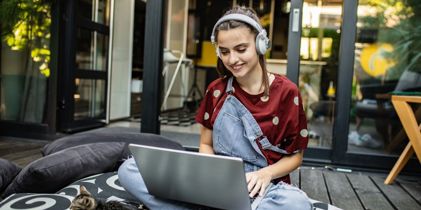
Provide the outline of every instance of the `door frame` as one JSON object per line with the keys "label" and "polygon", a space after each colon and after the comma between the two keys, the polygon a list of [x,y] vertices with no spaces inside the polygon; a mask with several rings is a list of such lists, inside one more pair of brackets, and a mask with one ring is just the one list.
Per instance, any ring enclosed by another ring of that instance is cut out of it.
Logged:
{"label": "door frame", "polygon": [[[57,102],[58,131],[71,133],[103,126],[105,123],[106,119],[108,91],[108,80],[109,50],[107,50],[107,54],[105,57],[107,60],[104,71],[100,71],[81,69],[76,68],[76,48],[78,40],[76,34],[79,28],[91,31],[92,32],[98,32],[109,37],[110,39],[110,26],[108,26],[85,19],[77,15],[76,10],[78,4],[78,0],[69,0],[67,1],[60,1],[62,14],[60,16],[60,30],[59,53],[60,67],[58,73],[58,85],[59,83]],[[76,78],[98,80],[105,80],[104,97],[104,112],[98,116],[79,120],[74,120],[75,105],[74,94],[76,91],[75,80]]]}

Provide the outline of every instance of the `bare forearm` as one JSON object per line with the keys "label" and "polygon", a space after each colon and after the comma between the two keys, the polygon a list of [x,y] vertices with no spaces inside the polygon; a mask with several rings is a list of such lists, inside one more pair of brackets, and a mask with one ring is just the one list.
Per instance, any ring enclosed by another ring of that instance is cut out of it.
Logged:
{"label": "bare forearm", "polygon": [[303,157],[303,151],[300,151],[300,152],[287,156],[284,157],[277,162],[273,164],[262,169],[261,170],[265,172],[270,174],[272,180],[275,179],[282,177],[289,174],[290,173],[296,169],[301,165]]}
{"label": "bare forearm", "polygon": [[214,154],[213,147],[207,144],[200,144],[199,148],[199,152],[202,153],[210,154]]}
{"label": "bare forearm", "polygon": [[212,130],[209,129],[203,126],[201,126],[201,135],[200,139],[199,152],[201,153],[214,154],[212,138]]}

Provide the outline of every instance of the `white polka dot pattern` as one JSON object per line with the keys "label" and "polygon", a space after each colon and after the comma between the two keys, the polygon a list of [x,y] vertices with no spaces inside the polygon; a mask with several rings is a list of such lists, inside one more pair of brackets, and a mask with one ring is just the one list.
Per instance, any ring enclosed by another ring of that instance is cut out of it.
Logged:
{"label": "white polka dot pattern", "polygon": [[300,135],[303,137],[307,137],[308,135],[308,130],[307,129],[303,129],[300,131]]}
{"label": "white polka dot pattern", "polygon": [[299,99],[297,95],[295,98],[294,96],[294,98],[293,101],[294,99],[294,104],[298,106],[299,104]]}
{"label": "white polka dot pattern", "polygon": [[208,120],[209,119],[209,115],[206,111],[204,115],[204,120]]}
{"label": "white polka dot pattern", "polygon": [[272,120],[272,121],[274,125],[278,125],[279,121],[279,119],[276,115]]}
{"label": "white polka dot pattern", "polygon": [[215,97],[219,97],[219,96],[221,92],[220,90],[215,90],[213,93],[214,98]]}
{"label": "white polka dot pattern", "polygon": [[269,99],[269,97],[267,96],[263,96],[259,99],[263,102],[267,102]]}

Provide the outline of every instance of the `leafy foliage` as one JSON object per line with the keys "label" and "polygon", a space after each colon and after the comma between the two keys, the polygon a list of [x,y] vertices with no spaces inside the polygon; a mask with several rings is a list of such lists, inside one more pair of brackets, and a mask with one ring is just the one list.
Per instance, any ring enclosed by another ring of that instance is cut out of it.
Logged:
{"label": "leafy foliage", "polygon": [[51,15],[51,4],[52,0],[0,0],[0,4],[1,36],[11,48],[13,50],[31,50],[30,54],[32,61],[38,64],[40,73],[49,78],[50,72],[49,64],[50,58],[50,52],[49,45],[51,34],[50,35]]}
{"label": "leafy foliage", "polygon": [[403,71],[412,71],[421,72],[421,26],[419,23],[421,20],[421,2],[418,0],[361,0],[360,4],[368,5],[375,7],[377,11],[376,14],[359,18],[361,19],[361,27],[370,28],[375,28],[379,29],[377,42],[384,42],[392,44],[394,49],[392,52],[386,53],[386,56],[394,61],[395,65],[388,70],[387,79],[391,80],[399,78]]}

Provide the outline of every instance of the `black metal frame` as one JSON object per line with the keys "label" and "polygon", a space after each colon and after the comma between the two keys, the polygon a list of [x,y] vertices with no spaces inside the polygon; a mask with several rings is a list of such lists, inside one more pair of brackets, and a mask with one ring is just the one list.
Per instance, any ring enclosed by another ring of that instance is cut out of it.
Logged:
{"label": "black metal frame", "polygon": [[[299,73],[300,65],[300,54],[301,36],[302,28],[301,30],[302,20],[302,14],[303,0],[294,0],[296,1],[291,1],[291,5],[290,10],[291,11],[295,9],[299,9],[300,10],[298,31],[297,32],[293,32],[291,28],[289,29],[288,36],[288,46],[287,53],[288,51],[287,73],[287,77],[292,81],[297,84],[298,84]],[[290,26],[292,25],[293,17],[293,13],[294,12],[290,12],[289,24]]]}
{"label": "black metal frame", "polygon": [[52,4],[51,9],[51,16],[52,20],[51,27],[51,35],[50,44],[51,60],[49,65],[50,67],[50,75],[49,79],[48,84],[46,107],[46,121],[48,125],[48,133],[51,135],[55,135],[57,127],[57,112],[51,110],[57,110],[57,91],[58,87],[57,80],[58,78],[57,73],[59,69],[58,63],[59,55],[59,42],[60,32],[59,17],[61,13],[59,0],[55,0]]}
{"label": "black metal frame", "polygon": [[152,1],[147,1],[146,6],[146,13],[145,34],[145,45],[144,49],[146,49],[148,53],[144,53],[144,60],[143,85],[142,100],[146,103],[142,103],[142,117],[141,132],[160,134],[160,124],[159,119],[161,100],[161,78],[163,50],[163,21],[165,4],[165,0],[154,0]]}
{"label": "black metal frame", "polygon": [[338,80],[337,87],[337,99],[335,105],[335,109],[337,110],[333,127],[333,134],[332,138],[337,140],[332,142],[332,147],[333,151],[332,160],[334,162],[342,162],[345,156],[346,150],[347,152],[349,125],[349,110],[351,106],[351,94],[352,80],[354,69],[355,43],[356,37],[356,31],[357,13],[358,1],[343,1],[343,19],[339,52]]}
{"label": "black metal frame", "polygon": [[74,82],[71,80],[65,78],[71,78],[71,70],[75,68],[75,47],[74,49],[75,43],[75,8],[74,10],[75,5],[74,1],[60,1],[62,12],[59,17],[61,25],[60,30],[63,35],[60,39],[59,55],[60,67],[61,71],[58,71],[59,84],[61,84],[60,88],[58,88],[58,107],[57,111],[58,119],[58,129],[61,130],[71,126],[69,125],[73,118],[74,108],[71,104],[74,104],[74,100],[73,97],[68,97],[69,93],[75,91]]}

